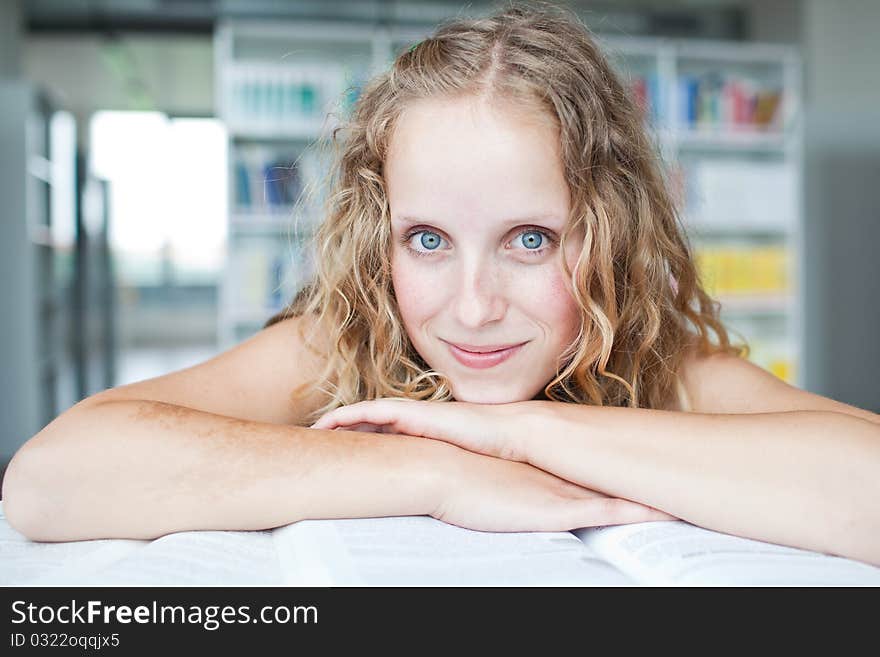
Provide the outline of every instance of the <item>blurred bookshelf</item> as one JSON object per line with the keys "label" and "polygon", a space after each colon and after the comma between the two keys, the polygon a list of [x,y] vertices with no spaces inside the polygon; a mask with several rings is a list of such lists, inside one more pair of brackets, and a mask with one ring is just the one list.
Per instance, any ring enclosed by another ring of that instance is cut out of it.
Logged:
{"label": "blurred bookshelf", "polygon": [[[803,248],[801,94],[801,63],[797,51],[791,47],[750,43],[599,37],[599,42],[644,110],[672,187],[681,202],[683,217],[705,287],[721,304],[722,320],[729,329],[749,342],[753,361],[790,383],[801,385],[803,366],[803,289],[800,281]],[[217,108],[228,129],[230,197],[227,265],[221,286],[218,339],[224,349],[257,332],[265,320],[284,306],[311,274],[313,265],[305,243],[320,221],[320,196],[307,203],[301,193],[328,172],[322,149],[329,133],[352,108],[365,81],[388,66],[397,53],[428,35],[429,30],[353,25],[232,21],[219,24],[215,37]]]}
{"label": "blurred bookshelf", "polygon": [[218,343],[224,350],[256,332],[270,316],[282,309],[314,271],[307,243],[317,226],[323,200],[321,183],[329,168],[331,132],[351,110],[365,81],[390,63],[394,44],[405,44],[421,35],[351,24],[293,23],[229,21],[219,24],[215,36],[216,102],[219,116],[227,126],[229,155],[229,208],[227,262],[220,287],[218,321]]}
{"label": "blurred bookshelf", "polygon": [[735,339],[742,337],[752,346],[751,360],[791,384],[803,386],[803,337],[804,291],[802,283],[803,234],[802,187],[803,160],[801,62],[796,48],[771,44],[655,39],[600,38],[600,43],[642,107],[683,214],[682,218],[693,248],[702,281],[708,292],[721,303],[721,318]]}

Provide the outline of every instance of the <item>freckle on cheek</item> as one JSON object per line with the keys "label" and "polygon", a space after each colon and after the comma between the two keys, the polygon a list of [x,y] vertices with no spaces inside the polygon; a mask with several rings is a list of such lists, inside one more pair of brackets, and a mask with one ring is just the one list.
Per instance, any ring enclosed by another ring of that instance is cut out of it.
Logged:
{"label": "freckle on cheek", "polygon": [[548,286],[550,294],[553,298],[561,301],[571,299],[571,294],[569,290],[568,282],[562,273],[555,274],[548,280]]}
{"label": "freckle on cheek", "polygon": [[403,315],[410,316],[423,312],[426,304],[430,302],[432,291],[436,293],[437,289],[436,285],[423,273],[402,269],[397,271],[394,277],[394,284],[398,305]]}

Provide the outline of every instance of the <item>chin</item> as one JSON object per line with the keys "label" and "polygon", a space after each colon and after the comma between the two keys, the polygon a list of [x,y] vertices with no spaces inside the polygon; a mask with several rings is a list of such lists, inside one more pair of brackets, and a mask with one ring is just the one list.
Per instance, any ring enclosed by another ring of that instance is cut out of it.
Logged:
{"label": "chin", "polygon": [[453,397],[455,401],[482,404],[504,404],[530,400],[534,397],[527,392],[487,386],[483,388],[477,388],[469,386],[462,388],[453,385]]}

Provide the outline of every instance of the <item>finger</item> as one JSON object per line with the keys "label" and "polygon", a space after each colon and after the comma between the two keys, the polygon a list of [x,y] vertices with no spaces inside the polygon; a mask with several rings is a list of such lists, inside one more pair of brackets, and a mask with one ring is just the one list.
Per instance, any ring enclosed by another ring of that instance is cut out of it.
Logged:
{"label": "finger", "polygon": [[324,415],[315,422],[310,428],[331,430],[339,427],[352,425],[359,421],[357,417],[353,416],[349,413],[343,413],[336,410]]}
{"label": "finger", "polygon": [[355,424],[361,422],[367,422],[378,425],[393,424],[393,417],[385,408],[373,402],[361,402],[335,409],[320,418],[310,427],[320,429],[332,429],[338,426]]}
{"label": "finger", "polygon": [[349,413],[344,413],[337,409],[326,414],[317,420],[310,428],[323,429],[333,429],[339,426],[353,424],[355,419],[356,418]]}
{"label": "finger", "polygon": [[335,429],[337,426],[353,424],[355,420],[351,413],[352,406],[343,406],[328,412],[321,416],[316,422],[311,425],[311,428],[324,429]]}

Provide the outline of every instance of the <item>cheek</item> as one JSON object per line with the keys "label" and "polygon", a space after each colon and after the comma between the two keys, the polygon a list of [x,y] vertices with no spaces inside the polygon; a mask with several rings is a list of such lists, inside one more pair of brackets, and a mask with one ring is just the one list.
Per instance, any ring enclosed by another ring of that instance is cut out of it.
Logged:
{"label": "cheek", "polygon": [[575,326],[579,326],[580,310],[570,291],[564,272],[559,272],[553,277],[551,285],[551,298],[555,308],[555,311],[562,324],[567,327]]}
{"label": "cheek", "polygon": [[560,268],[548,269],[540,281],[536,281],[536,287],[528,297],[541,300],[533,305],[533,313],[537,314],[542,323],[551,328],[560,343],[568,341],[574,337],[579,329],[581,313],[570,291],[565,273]]}
{"label": "cheek", "polygon": [[398,257],[392,256],[392,281],[401,317],[406,327],[409,328],[434,314],[438,308],[442,306],[443,301],[440,294],[444,286],[439,284],[436,273],[430,271],[431,268],[421,267],[406,257]]}
{"label": "cheek", "polygon": [[[560,322],[566,329],[566,341],[575,338],[580,328],[583,312],[574,297],[571,287],[571,279],[559,263],[550,281],[551,296],[555,304]],[[565,257],[566,264],[572,271],[575,269],[584,244],[584,236],[583,229],[577,229],[566,246]]]}

